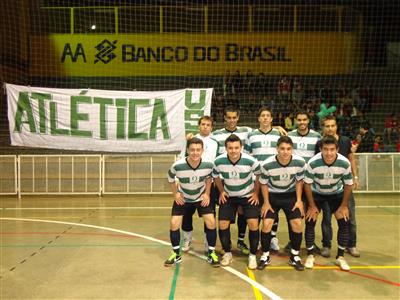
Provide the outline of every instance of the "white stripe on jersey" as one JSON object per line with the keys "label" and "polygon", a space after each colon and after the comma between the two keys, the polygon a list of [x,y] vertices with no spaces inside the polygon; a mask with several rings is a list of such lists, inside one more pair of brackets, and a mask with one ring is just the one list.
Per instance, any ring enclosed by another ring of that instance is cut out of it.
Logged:
{"label": "white stripe on jersey", "polygon": [[241,140],[242,142],[243,147],[244,145],[248,135],[252,130],[252,128],[244,126],[238,126],[234,131],[230,131],[225,128],[219,129],[215,131],[212,133],[212,137],[218,142],[219,146],[219,155],[225,153],[226,151],[225,146],[225,142],[226,138],[233,134],[237,135]]}
{"label": "white stripe on jersey", "polygon": [[309,131],[306,135],[303,136],[298,133],[297,129],[289,132],[288,135],[292,140],[293,142],[293,154],[299,155],[299,156],[303,157],[307,163],[309,159],[315,155],[315,150],[317,142],[321,139],[321,135],[317,132],[311,129]]}

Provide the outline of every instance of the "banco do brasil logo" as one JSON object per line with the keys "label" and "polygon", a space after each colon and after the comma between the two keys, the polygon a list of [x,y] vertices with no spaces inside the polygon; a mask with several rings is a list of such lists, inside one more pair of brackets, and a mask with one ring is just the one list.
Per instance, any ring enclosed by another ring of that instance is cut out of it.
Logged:
{"label": "banco do brasil logo", "polygon": [[115,43],[116,45],[117,41],[116,40],[112,42],[111,42],[106,39],[105,39],[97,45],[95,47],[98,51],[98,52],[95,56],[96,58],[94,62],[95,64],[100,61],[104,63],[105,64],[107,64],[117,56],[112,52],[116,49]]}

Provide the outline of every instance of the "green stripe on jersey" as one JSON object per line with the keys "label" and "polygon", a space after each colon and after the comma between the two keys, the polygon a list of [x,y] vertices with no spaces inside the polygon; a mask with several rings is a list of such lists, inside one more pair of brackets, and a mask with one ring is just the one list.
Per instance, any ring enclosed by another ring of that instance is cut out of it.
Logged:
{"label": "green stripe on jersey", "polygon": [[311,129],[309,131],[307,135],[303,136],[298,133],[297,129],[289,132],[288,135],[291,138],[293,142],[293,154],[299,155],[300,156],[304,158],[307,163],[309,159],[314,156],[317,142],[321,139],[321,135],[317,132]]}
{"label": "green stripe on jersey", "polygon": [[176,177],[179,181],[179,192],[181,192],[186,202],[192,202],[201,201],[200,196],[204,193],[205,187],[205,182],[206,178],[210,177],[214,166],[212,162],[202,160],[199,166],[195,169],[191,168],[191,166],[187,163],[186,158],[182,158],[173,164],[168,172],[168,180],[170,183],[174,182]]}
{"label": "green stripe on jersey", "polygon": [[276,154],[277,152],[276,148],[277,146],[277,142],[281,135],[277,129],[272,128],[269,132],[265,133],[257,129],[250,133],[249,134],[245,146],[245,151],[252,155],[254,157],[260,162]]}
{"label": "green stripe on jersey", "polygon": [[318,153],[312,158],[309,161],[306,169],[304,181],[305,183],[312,184],[312,190],[320,194],[334,194],[342,192],[344,187],[344,184],[348,185],[352,185],[353,183],[351,171],[351,167],[350,163],[347,158],[339,154],[335,162],[331,165],[326,165],[322,157],[322,153]]}
{"label": "green stripe on jersey", "polygon": [[246,140],[249,133],[252,132],[252,128],[244,126],[239,126],[233,131],[229,131],[225,128],[220,129],[215,131],[212,133],[212,137],[218,142],[219,146],[219,155],[225,153],[226,151],[225,146],[225,142],[226,138],[233,134],[237,135],[241,140],[242,141],[242,145],[244,145]]}
{"label": "green stripe on jersey", "polygon": [[305,163],[304,159],[296,155],[292,155],[292,159],[287,166],[283,166],[277,161],[277,157],[276,155],[269,158],[261,165],[261,171],[260,184],[267,184],[270,192],[277,193],[291,192],[295,191],[296,182],[302,180],[304,177]]}
{"label": "green stripe on jersey", "polygon": [[232,164],[226,153],[217,157],[214,163],[215,165],[213,172],[213,177],[215,178],[220,176],[224,183],[224,188],[229,196],[238,197],[248,197],[253,193],[254,189],[254,175],[260,175],[260,166],[257,160],[249,155],[244,153],[241,154],[241,158],[236,164]]}

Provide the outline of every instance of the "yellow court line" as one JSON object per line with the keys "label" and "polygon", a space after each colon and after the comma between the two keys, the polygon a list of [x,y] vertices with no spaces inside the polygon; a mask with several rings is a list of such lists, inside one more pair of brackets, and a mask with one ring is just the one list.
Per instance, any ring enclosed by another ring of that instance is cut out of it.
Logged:
{"label": "yellow court line", "polygon": [[[259,290],[254,285],[253,284],[252,287],[255,297],[256,300],[263,300],[262,296]],[[251,270],[247,268],[247,271],[248,275],[252,280],[256,281],[255,276],[252,270]]]}
{"label": "yellow court line", "polygon": [[[351,269],[400,269],[400,266],[351,266]],[[314,266],[313,270],[325,270],[340,269],[340,267],[336,266]],[[268,266],[267,269],[276,270],[293,270],[293,267],[287,266]]]}

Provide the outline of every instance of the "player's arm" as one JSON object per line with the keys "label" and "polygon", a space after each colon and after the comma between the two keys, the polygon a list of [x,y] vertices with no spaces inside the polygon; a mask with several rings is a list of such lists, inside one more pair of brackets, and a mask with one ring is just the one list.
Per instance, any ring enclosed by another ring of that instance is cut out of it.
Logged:
{"label": "player's arm", "polygon": [[214,184],[215,184],[217,188],[220,193],[219,199],[219,203],[222,204],[226,202],[228,196],[224,189],[222,181],[219,177],[215,177],[214,180]]}
{"label": "player's arm", "polygon": [[273,128],[277,129],[279,132],[281,136],[287,136],[288,134],[287,132],[283,127],[279,126],[273,126]]}
{"label": "player's arm", "polygon": [[205,181],[205,190],[201,197],[202,197],[202,199],[201,206],[205,207],[209,205],[210,201],[210,194],[212,182],[212,180],[209,176]]}
{"label": "player's arm", "polygon": [[255,179],[254,186],[254,191],[248,201],[249,202],[253,205],[257,205],[259,202],[259,196],[260,188],[259,175],[257,175]]}
{"label": "player's arm", "polygon": [[269,195],[269,189],[267,184],[261,184],[261,190],[264,200],[264,202],[261,209],[261,217],[264,218],[265,218],[268,211],[272,211],[274,214],[274,211],[271,205],[270,206]]}
{"label": "player's arm", "polygon": [[175,202],[179,205],[184,205],[185,201],[184,203],[183,195],[178,191],[178,186],[176,182],[170,182],[170,186],[174,199]]}
{"label": "player's arm", "polygon": [[307,199],[309,208],[308,206],[308,209],[306,215],[306,220],[312,220],[316,221],[319,211],[315,203],[315,201],[313,197],[311,186],[312,185],[308,183],[304,183],[304,189]]}
{"label": "player's arm", "polygon": [[341,217],[345,219],[345,221],[348,221],[349,219],[349,211],[348,207],[350,195],[352,190],[352,185],[344,185],[343,198],[341,204],[335,213],[339,215],[339,219]]}
{"label": "player's arm", "polygon": [[347,157],[350,162],[351,166],[351,170],[353,177],[353,187],[356,191],[359,187],[359,179],[358,174],[356,156],[355,157],[354,153],[349,153]]}
{"label": "player's arm", "polygon": [[304,216],[304,207],[302,199],[303,185],[303,180],[298,180],[300,181],[296,181],[296,202],[292,209],[293,212],[296,208],[300,208],[299,209],[301,213],[301,216]]}

